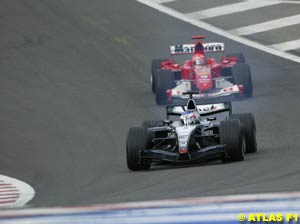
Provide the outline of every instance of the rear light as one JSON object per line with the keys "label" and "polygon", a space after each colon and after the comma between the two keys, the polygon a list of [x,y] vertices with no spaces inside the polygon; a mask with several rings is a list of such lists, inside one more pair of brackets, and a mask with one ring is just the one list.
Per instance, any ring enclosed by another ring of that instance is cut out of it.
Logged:
{"label": "rear light", "polygon": [[239,91],[239,92],[243,92],[244,88],[244,86],[242,85],[238,85]]}
{"label": "rear light", "polygon": [[238,85],[240,95],[242,96],[243,95],[244,87],[243,85]]}
{"label": "rear light", "polygon": [[180,148],[179,150],[179,154],[184,154],[188,153],[188,150],[185,148]]}
{"label": "rear light", "polygon": [[172,90],[170,89],[171,90],[166,90],[166,92],[167,96],[171,96],[172,94]]}

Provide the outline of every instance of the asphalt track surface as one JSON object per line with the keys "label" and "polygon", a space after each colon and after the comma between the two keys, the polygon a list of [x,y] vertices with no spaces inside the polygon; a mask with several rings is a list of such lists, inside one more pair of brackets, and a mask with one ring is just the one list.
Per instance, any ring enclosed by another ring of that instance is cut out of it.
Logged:
{"label": "asphalt track surface", "polygon": [[[291,191],[299,190],[300,178],[299,158],[300,154],[300,102],[299,97],[300,65],[236,43],[172,18],[131,0],[84,1],[80,0],[1,0],[0,5],[0,22],[1,26],[0,45],[0,151],[1,174],[12,176],[28,183],[36,190],[35,199],[31,202],[31,206],[73,205],[148,200],[170,198],[249,193]],[[150,63],[152,58],[168,56],[168,47],[172,42],[189,42],[189,37],[196,34],[204,34],[212,41],[224,41],[228,51],[243,51],[252,69],[254,86],[254,99],[235,102],[233,107],[236,112],[253,112],[257,122],[259,153],[253,155],[249,155],[245,161],[226,164],[217,163],[188,167],[156,167],[146,172],[129,172],[126,166],[125,141],[128,128],[140,124],[143,120],[164,118],[164,108],[156,106],[150,88]]]}

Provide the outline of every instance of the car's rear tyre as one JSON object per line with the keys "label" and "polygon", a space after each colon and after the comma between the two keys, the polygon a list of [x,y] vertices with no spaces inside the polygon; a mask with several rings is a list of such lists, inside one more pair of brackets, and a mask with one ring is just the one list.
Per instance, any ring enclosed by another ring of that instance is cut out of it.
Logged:
{"label": "car's rear tyre", "polygon": [[233,79],[235,84],[242,85],[244,86],[243,95],[246,97],[251,97],[252,95],[253,90],[251,74],[250,68],[248,64],[244,63],[238,63],[240,64],[235,64],[232,68],[232,73]]}
{"label": "car's rear tyre", "polygon": [[157,70],[160,69],[161,69],[161,63],[164,61],[166,61],[170,59],[165,59],[161,58],[159,59],[153,59],[151,65],[151,80],[150,78],[151,84],[152,92],[155,93],[155,81],[157,74]]}
{"label": "car's rear tyre", "polygon": [[164,125],[163,121],[159,120],[147,120],[142,122],[142,127],[148,128],[151,127],[160,127]]}
{"label": "car's rear tyre", "polygon": [[228,57],[236,57],[237,59],[237,63],[244,63],[246,62],[244,54],[239,52],[235,52],[237,53],[226,53],[225,55],[226,59]]}
{"label": "car's rear tyre", "polygon": [[245,137],[242,126],[239,120],[237,119],[231,119],[223,121],[222,121],[219,128],[220,134],[220,143],[226,145],[227,150],[226,151],[228,158],[227,158],[222,161],[239,161],[244,160],[245,150]]}
{"label": "car's rear tyre", "polygon": [[159,105],[166,105],[168,102],[168,96],[166,92],[166,90],[174,88],[175,85],[174,80],[174,76],[172,71],[170,70],[164,69],[160,69],[159,71],[158,69],[155,85],[155,93],[156,103]]}
{"label": "car's rear tyre", "polygon": [[[237,59],[237,63],[236,61],[237,65],[239,63],[245,63],[246,61],[243,53],[237,52],[235,53],[227,53],[225,54],[225,58],[232,57],[236,57]],[[222,67],[221,70],[221,76],[223,77],[227,77],[232,76],[232,67]]]}
{"label": "car's rear tyre", "polygon": [[127,165],[129,169],[133,171],[140,170],[146,170],[150,168],[151,162],[150,160],[146,159],[141,159],[141,153],[140,155],[141,150],[145,150],[147,148],[147,144],[149,141],[149,135],[147,129],[143,127],[133,127],[129,129],[126,142],[126,143]]}
{"label": "car's rear tyre", "polygon": [[252,113],[244,113],[242,114],[235,114],[231,115],[231,118],[234,119],[239,119],[243,127],[245,133],[246,149],[246,153],[253,153],[257,152],[256,130],[256,128],[255,119]]}

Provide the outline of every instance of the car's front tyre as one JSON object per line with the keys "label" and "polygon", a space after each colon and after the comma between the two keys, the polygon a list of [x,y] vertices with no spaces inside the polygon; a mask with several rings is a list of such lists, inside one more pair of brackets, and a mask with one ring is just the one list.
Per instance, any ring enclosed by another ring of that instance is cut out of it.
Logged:
{"label": "car's front tyre", "polygon": [[142,170],[146,170],[150,168],[151,162],[150,160],[141,158],[141,152],[142,150],[146,150],[148,142],[149,142],[149,134],[146,128],[144,127],[133,127],[129,129],[126,142],[126,146],[127,164],[128,168],[133,171]]}

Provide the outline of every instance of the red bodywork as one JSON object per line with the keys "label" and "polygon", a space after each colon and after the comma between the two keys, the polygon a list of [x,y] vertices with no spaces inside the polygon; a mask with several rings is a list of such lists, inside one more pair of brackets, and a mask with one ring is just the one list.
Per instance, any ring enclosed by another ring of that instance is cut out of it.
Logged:
{"label": "red bodywork", "polygon": [[[175,72],[181,72],[181,79],[188,80],[192,80],[193,85],[196,85],[200,92],[207,92],[211,91],[215,87],[213,79],[220,77],[222,68],[230,68],[237,63],[237,57],[225,57],[223,54],[221,57],[221,62],[217,63],[215,59],[206,57],[204,48],[203,44],[200,40],[205,38],[205,36],[195,36],[191,38],[196,40],[193,56],[191,60],[186,60],[182,66],[178,64],[172,59],[162,62],[161,69],[169,69]],[[205,63],[203,66],[195,66],[193,59],[197,57],[203,58]]]}

